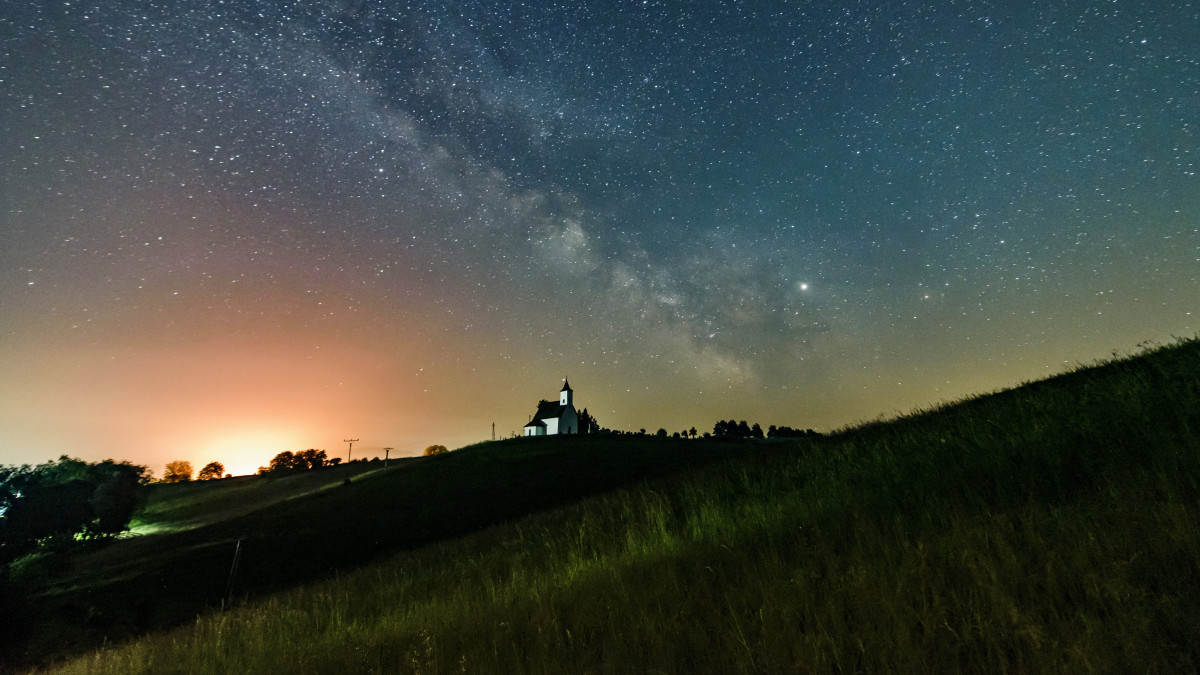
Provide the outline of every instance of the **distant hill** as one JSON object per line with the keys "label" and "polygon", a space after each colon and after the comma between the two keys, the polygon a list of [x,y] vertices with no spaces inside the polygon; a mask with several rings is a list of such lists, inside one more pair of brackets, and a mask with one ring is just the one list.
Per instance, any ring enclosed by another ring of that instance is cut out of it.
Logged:
{"label": "distant hill", "polygon": [[[552,672],[1117,671],[1193,672],[1200,668],[1200,499],[1200,342],[1191,340],[1009,390],[805,441],[716,442],[627,437],[525,439],[480,445],[402,465],[352,482],[181,531],[136,538],[76,558],[73,568],[47,578],[40,617],[49,627],[33,654],[59,654],[171,624],[179,626],[70,664],[62,672]],[[233,610],[219,613],[236,540],[244,542]]]}

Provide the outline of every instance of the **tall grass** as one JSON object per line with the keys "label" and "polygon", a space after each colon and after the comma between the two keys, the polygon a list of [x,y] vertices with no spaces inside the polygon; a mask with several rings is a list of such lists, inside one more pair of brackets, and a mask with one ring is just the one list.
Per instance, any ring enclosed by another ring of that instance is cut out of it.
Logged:
{"label": "tall grass", "polygon": [[647,483],[403,554],[324,583],[303,587],[63,664],[52,672],[149,673],[505,672],[510,673],[977,671],[1190,672],[1200,663],[1200,469],[1200,342],[1190,341],[891,422],[848,429],[819,444],[805,443],[770,458],[744,458],[689,474]]}

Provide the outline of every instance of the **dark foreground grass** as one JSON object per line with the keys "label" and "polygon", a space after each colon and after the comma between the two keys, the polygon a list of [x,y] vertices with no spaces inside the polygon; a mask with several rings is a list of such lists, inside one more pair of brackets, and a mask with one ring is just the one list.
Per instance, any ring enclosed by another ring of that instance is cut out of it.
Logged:
{"label": "dark foreground grass", "polygon": [[388,558],[332,581],[304,586],[65,664],[55,672],[256,672],[273,673],[388,672],[622,673],[633,672],[1196,672],[1200,661],[1200,416],[1200,342],[1189,342],[888,423],[871,424],[779,455],[748,457],[637,485]]}

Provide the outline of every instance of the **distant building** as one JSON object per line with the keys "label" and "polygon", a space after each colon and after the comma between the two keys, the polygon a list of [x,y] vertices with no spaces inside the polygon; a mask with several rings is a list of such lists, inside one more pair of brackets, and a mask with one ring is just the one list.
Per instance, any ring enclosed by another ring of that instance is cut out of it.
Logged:
{"label": "distant building", "polygon": [[524,426],[524,436],[535,436],[569,434],[579,434],[579,418],[573,404],[573,390],[569,387],[569,381],[565,380],[557,403],[550,401],[542,401],[532,419]]}

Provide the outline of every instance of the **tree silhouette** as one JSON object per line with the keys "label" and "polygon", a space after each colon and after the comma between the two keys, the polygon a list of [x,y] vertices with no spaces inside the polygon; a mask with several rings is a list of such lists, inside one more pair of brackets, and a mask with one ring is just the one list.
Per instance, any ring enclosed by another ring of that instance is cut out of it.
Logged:
{"label": "tree silhouette", "polygon": [[62,455],[58,461],[32,467],[0,467],[0,567],[35,549],[43,542],[70,544],[78,537],[91,538],[115,536],[126,529],[133,513],[141,502],[143,485],[149,480],[146,467],[108,460],[94,465]]}
{"label": "tree silhouette", "polygon": [[309,449],[294,454],[293,467],[299,469],[314,469],[321,468],[327,465],[328,459],[325,450]]}
{"label": "tree silhouette", "polygon": [[786,426],[781,426],[777,428],[773,425],[768,430],[767,436],[774,438],[791,438],[814,437],[822,435],[812,429],[796,429]]}
{"label": "tree silhouette", "polygon": [[599,430],[600,428],[595,418],[585,408],[582,412],[578,414],[579,424],[579,433],[583,434],[588,433],[593,433]]}
{"label": "tree silhouette", "polygon": [[225,473],[225,467],[219,462],[214,461],[205,465],[198,474],[197,479],[201,481],[219,479],[223,477]]}
{"label": "tree silhouette", "polygon": [[190,462],[181,460],[176,460],[167,464],[161,482],[172,483],[187,482],[191,481],[193,469]]}
{"label": "tree silhouette", "polygon": [[283,451],[273,457],[267,470],[274,473],[289,471],[296,468],[296,463],[295,454],[290,451]]}
{"label": "tree silhouette", "polygon": [[713,433],[712,435],[716,437],[729,437],[737,435],[737,427],[736,422],[720,420],[714,426]]}
{"label": "tree silhouette", "polygon": [[445,445],[436,444],[427,447],[424,451],[424,456],[430,456],[442,454],[448,452],[448,451]]}
{"label": "tree silhouette", "polygon": [[91,536],[103,537],[115,536],[126,530],[133,515],[144,499],[143,486],[150,482],[149,470],[145,467],[123,462],[118,463],[111,460],[106,460],[91,467],[92,481],[96,486],[90,501],[95,520],[88,525],[86,535]]}
{"label": "tree silhouette", "polygon": [[299,452],[283,451],[273,457],[268,467],[260,467],[258,474],[275,473],[284,473],[292,471],[302,471],[337,465],[341,462],[341,458],[329,459],[325,450],[312,449],[311,448]]}
{"label": "tree silhouette", "polygon": [[735,421],[731,418],[728,422],[723,420],[715,423],[712,437],[739,438],[763,438],[764,434],[760,424],[754,423],[752,427],[745,421]]}

